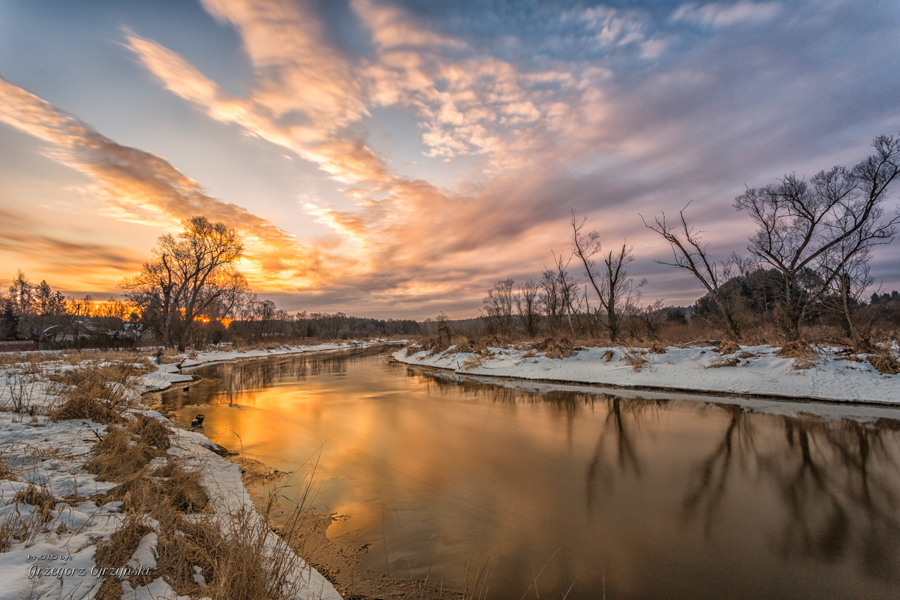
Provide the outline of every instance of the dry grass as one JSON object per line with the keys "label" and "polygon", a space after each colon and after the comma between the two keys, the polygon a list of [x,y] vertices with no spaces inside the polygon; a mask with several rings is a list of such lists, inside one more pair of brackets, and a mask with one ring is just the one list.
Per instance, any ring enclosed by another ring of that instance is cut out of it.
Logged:
{"label": "dry grass", "polygon": [[790,342],[782,346],[776,353],[780,357],[785,358],[806,359],[810,359],[818,356],[817,352],[805,341],[799,340],[801,341]]}
{"label": "dry grass", "polygon": [[93,451],[95,455],[85,463],[85,469],[90,473],[97,475],[99,480],[123,482],[139,477],[150,461],[155,457],[165,455],[165,449],[155,448],[144,442],[125,426],[118,426],[114,425],[109,427],[107,434],[96,444]]}
{"label": "dry grass", "polygon": [[20,541],[25,539],[30,535],[30,530],[25,520],[20,518],[15,512],[10,512],[0,526],[0,553],[8,551],[11,546],[13,541]]}
{"label": "dry grass", "polygon": [[45,487],[39,487],[32,484],[25,489],[18,491],[12,501],[15,503],[24,503],[35,507],[35,512],[42,523],[49,523],[54,517],[54,510],[56,505],[59,500]]}
{"label": "dry grass", "polygon": [[172,459],[162,467],[148,473],[148,464],[155,458],[167,456],[167,450],[170,446],[169,429],[158,420],[141,415],[122,426],[111,426],[107,434],[94,447],[94,456],[85,465],[86,470],[97,475],[99,480],[120,482],[107,495],[109,499],[122,501],[125,509],[152,513],[157,505],[163,503],[180,512],[189,513],[201,511],[207,506],[209,499],[200,482],[200,473],[189,471]]}
{"label": "dry grass", "polygon": [[[28,488],[18,491],[9,504],[16,504],[15,510],[8,512],[6,517],[0,525],[0,552],[7,552],[14,541],[21,542],[33,542],[38,533],[44,530],[44,526],[55,518],[55,507],[58,501],[45,487],[39,487],[32,484]],[[20,504],[26,504],[34,507],[29,514],[23,516],[18,506]]]}
{"label": "dry grass", "polygon": [[543,352],[547,358],[556,359],[560,359],[570,357],[576,353],[575,347],[568,338],[563,337],[558,339],[548,338],[538,343],[534,344],[533,349],[539,352]]}
{"label": "dry grass", "polygon": [[731,357],[727,358],[722,358],[716,359],[704,368],[708,369],[711,368],[736,367],[740,365],[740,359],[736,357]]}
{"label": "dry grass", "polygon": [[665,354],[668,349],[668,345],[665,341],[659,340],[655,340],[650,343],[649,350],[650,352],[656,354]]}
{"label": "dry grass", "polygon": [[143,516],[132,513],[126,516],[109,540],[98,544],[95,556],[96,565],[107,568],[118,568],[124,566],[135,552],[142,538],[153,530],[144,522]]}
{"label": "dry grass", "polygon": [[12,479],[14,474],[12,469],[7,463],[4,456],[0,453],[0,480],[7,480]]}
{"label": "dry grass", "polygon": [[33,372],[31,368],[37,366],[29,363],[7,371],[5,381],[5,394],[7,398],[2,408],[18,413],[35,414],[35,407],[32,400],[37,382],[37,374]]}
{"label": "dry grass", "polygon": [[645,365],[647,365],[652,362],[645,357],[646,350],[632,348],[630,349],[622,348],[622,360],[623,360],[632,367],[635,372],[641,372]]}
{"label": "dry grass", "polygon": [[63,403],[51,410],[51,417],[56,421],[72,419],[88,419],[101,423],[117,423],[122,421],[124,412],[136,402],[138,396],[133,386],[133,378],[143,373],[143,366],[133,362],[125,363],[95,363],[51,375],[50,379],[57,383],[56,390]]}
{"label": "dry grass", "polygon": [[900,373],[900,362],[888,352],[882,352],[884,353],[873,354],[869,355],[866,360],[878,371],[883,374],[890,375],[894,375]]}
{"label": "dry grass", "polygon": [[163,467],[154,471],[150,474],[153,479],[149,483],[142,504],[146,510],[152,510],[159,502],[164,498],[173,509],[182,513],[198,513],[207,507],[209,499],[205,489],[202,485],[199,471],[187,471],[177,461],[171,460]]}
{"label": "dry grass", "polygon": [[[266,546],[269,529],[265,521],[247,508],[220,520],[207,514],[190,521],[168,506],[158,511],[159,527],[159,558],[157,564],[160,574],[179,595],[201,596],[225,600],[250,600],[279,599],[291,594],[288,586],[296,558],[285,544],[271,553]],[[203,581],[202,585],[195,580],[198,569]]]}
{"label": "dry grass", "polygon": [[120,600],[123,594],[122,582],[117,578],[113,576],[108,576],[101,585],[94,599],[95,600]]}
{"label": "dry grass", "polygon": [[612,349],[607,349],[604,354],[603,358],[605,362],[609,362],[615,357],[615,353]]}
{"label": "dry grass", "polygon": [[734,342],[730,341],[724,341],[716,350],[720,356],[721,355],[734,354],[740,350],[740,345]]}
{"label": "dry grass", "polygon": [[792,342],[783,345],[776,353],[779,357],[786,358],[793,358],[794,362],[792,368],[794,370],[806,370],[814,367],[819,356],[815,349],[810,346],[807,342],[801,340]]}

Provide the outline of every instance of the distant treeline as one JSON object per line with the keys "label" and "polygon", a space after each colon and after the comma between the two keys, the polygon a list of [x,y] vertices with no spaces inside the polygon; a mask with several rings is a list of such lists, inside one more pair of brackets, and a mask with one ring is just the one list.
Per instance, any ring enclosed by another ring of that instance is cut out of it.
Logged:
{"label": "distant treeline", "polygon": [[[8,295],[0,293],[0,341],[31,341],[46,349],[78,347],[87,348],[125,348],[162,343],[158,325],[158,315],[132,302],[113,299],[99,302],[88,296],[79,301],[54,290],[46,280],[34,285],[21,270],[15,276]],[[418,335],[423,332],[423,325],[414,320],[377,319],[348,316],[343,313],[301,312],[291,314],[277,308],[272,300],[258,300],[254,294],[243,294],[228,313],[235,317],[212,318],[205,314],[198,315],[190,325],[190,345],[201,346],[225,342],[248,344],[263,342],[285,342]],[[186,326],[182,318],[178,324],[177,331]]]}

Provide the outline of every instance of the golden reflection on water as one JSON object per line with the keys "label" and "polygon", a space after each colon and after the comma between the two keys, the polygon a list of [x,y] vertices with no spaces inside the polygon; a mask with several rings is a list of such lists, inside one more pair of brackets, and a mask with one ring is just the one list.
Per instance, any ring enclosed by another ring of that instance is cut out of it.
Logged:
{"label": "golden reflection on water", "polygon": [[281,470],[297,471],[296,486],[312,463],[319,460],[317,506],[352,518],[331,525],[329,538],[374,544],[362,561],[377,577],[382,572],[444,581],[449,587],[463,587],[467,562],[490,561],[492,598],[521,597],[541,567],[540,594],[556,596],[575,582],[569,598],[597,598],[604,585],[610,598],[895,597],[900,540],[900,444],[897,421],[883,419],[878,423],[755,414],[738,405],[621,397],[583,389],[530,390],[443,373],[431,374],[387,363],[381,355],[338,355],[225,364],[200,370],[206,379],[186,393],[174,392],[167,396],[183,422],[202,412],[207,415],[205,432],[216,441]]}

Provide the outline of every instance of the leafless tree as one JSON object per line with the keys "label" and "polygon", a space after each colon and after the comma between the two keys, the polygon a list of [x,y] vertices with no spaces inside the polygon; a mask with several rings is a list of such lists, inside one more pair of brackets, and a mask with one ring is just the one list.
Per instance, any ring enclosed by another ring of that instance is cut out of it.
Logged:
{"label": "leafless tree", "polygon": [[[881,312],[878,307],[871,311],[867,321],[860,330],[857,323],[858,309],[865,305],[866,291],[876,282],[871,274],[870,263],[873,254],[869,247],[845,260],[844,254],[856,247],[855,241],[851,240],[846,243],[839,244],[829,252],[822,255],[819,266],[820,271],[832,276],[831,287],[823,298],[824,307],[831,312],[840,316],[840,325],[844,336],[856,344],[867,342],[875,322],[879,317]],[[832,274],[835,265],[842,265],[841,272]]]}
{"label": "leafless tree", "polygon": [[532,338],[536,336],[538,331],[539,315],[540,317],[538,296],[540,289],[540,285],[532,279],[528,279],[519,289],[519,293],[515,296],[515,302],[518,316],[527,335]]}
{"label": "leafless tree", "polygon": [[[587,218],[578,219],[573,215],[571,222],[573,233],[571,238],[573,243],[573,254],[582,261],[590,284],[597,296],[600,306],[594,313],[601,323],[609,332],[611,342],[617,340],[624,318],[633,308],[639,297],[638,289],[645,284],[646,279],[635,285],[633,278],[628,277],[629,264],[633,262],[633,248],[623,243],[620,249],[603,254],[598,231],[592,231],[586,234],[581,233]],[[597,264],[596,256],[601,256],[601,265]]]}
{"label": "leafless tree", "polygon": [[[900,138],[880,136],[873,141],[875,153],[851,169],[839,166],[818,173],[807,182],[793,174],[786,175],[779,183],[760,188],[752,188],[736,198],[734,207],[748,213],[760,229],[750,239],[749,252],[780,271],[784,281],[784,291],[779,314],[779,326],[789,340],[799,339],[801,326],[811,306],[823,296],[852,261],[876,245],[891,243],[900,215],[884,220],[881,205],[886,198],[889,187],[900,174]],[[817,280],[802,282],[806,272],[820,265],[829,262],[828,268],[819,271]]]}
{"label": "leafless tree", "polygon": [[579,306],[579,291],[580,283],[570,273],[568,269],[571,258],[566,259],[561,255],[557,256],[553,251],[554,268],[544,270],[541,285],[542,289],[540,301],[548,320],[551,330],[556,330],[563,326],[564,318],[570,334],[574,336],[575,328],[574,320],[577,319]]}
{"label": "leafless tree", "polygon": [[563,315],[565,310],[563,304],[558,283],[557,275],[555,270],[545,268],[542,274],[541,285],[538,301],[541,309],[546,318],[551,333],[556,331],[560,327]]}
{"label": "leafless tree", "polygon": [[337,339],[339,336],[346,322],[346,315],[342,312],[337,312],[326,317],[327,330],[331,339]]}
{"label": "leafless tree", "polygon": [[658,299],[653,303],[646,306],[635,311],[637,319],[649,335],[653,338],[658,338],[659,334],[660,324],[664,315],[663,303],[664,299]]}
{"label": "leafless tree", "polygon": [[689,271],[698,279],[707,291],[721,314],[727,334],[736,340],[740,340],[742,334],[740,324],[736,314],[739,299],[726,294],[721,287],[731,276],[732,268],[736,263],[742,272],[745,262],[735,254],[731,259],[722,262],[711,259],[706,245],[701,245],[700,234],[687,224],[683,209],[679,212],[680,226],[668,224],[665,213],[651,224],[640,215],[645,226],[659,234],[670,244],[673,254],[673,262],[657,261],[657,263]]}
{"label": "leafless tree", "polygon": [[165,345],[173,346],[177,337],[177,346],[183,350],[190,341],[196,319],[215,306],[224,317],[231,310],[246,287],[246,280],[234,267],[234,263],[242,256],[243,243],[237,231],[221,223],[211,223],[204,217],[198,216],[182,221],[185,230],[176,237],[167,234],[158,238],[158,246],[153,251],[155,259],[143,265],[140,275],[124,280],[120,286],[127,290],[126,296],[145,310],[156,313],[155,325],[161,334]]}
{"label": "leafless tree", "polygon": [[508,333],[512,330],[513,320],[513,289],[514,281],[510,279],[497,281],[492,288],[488,290],[488,295],[483,299],[485,318],[489,327],[499,333]]}

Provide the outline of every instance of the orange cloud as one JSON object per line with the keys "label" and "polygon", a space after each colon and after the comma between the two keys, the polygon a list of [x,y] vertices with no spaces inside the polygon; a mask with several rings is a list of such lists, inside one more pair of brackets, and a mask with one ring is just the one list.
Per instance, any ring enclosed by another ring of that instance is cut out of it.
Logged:
{"label": "orange cloud", "polygon": [[368,115],[360,82],[348,64],[330,45],[318,20],[295,4],[273,0],[253,2],[240,0],[208,0],[203,6],[218,19],[233,24],[241,33],[247,53],[254,67],[255,86],[247,98],[230,97],[177,54],[156,43],[126,30],[127,45],[168,90],[202,108],[214,119],[239,125],[251,134],[286,148],[318,166],[336,180],[347,183],[367,182],[382,183],[391,179],[385,160],[367,147],[362,139],[347,132],[346,128]]}
{"label": "orange cloud", "polygon": [[[221,201],[205,194],[201,185],[183,174],[162,157],[115,143],[81,122],[34,95],[0,78],[0,120],[51,144],[51,157],[89,176],[93,181],[92,191],[106,202],[107,213],[122,220],[177,230],[179,220],[198,214],[225,223],[241,232],[247,244],[244,267],[255,284],[262,287],[273,284],[306,288],[321,282],[319,258],[314,250],[299,244],[291,235],[264,219],[239,206]],[[103,255],[96,247],[85,247],[84,252]]]}

